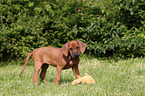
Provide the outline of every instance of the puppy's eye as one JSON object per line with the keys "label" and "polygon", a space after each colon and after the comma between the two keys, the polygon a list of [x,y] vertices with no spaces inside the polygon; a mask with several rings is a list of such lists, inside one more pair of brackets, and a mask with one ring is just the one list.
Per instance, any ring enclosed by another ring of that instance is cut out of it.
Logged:
{"label": "puppy's eye", "polygon": [[71,47],[70,50],[73,50]]}
{"label": "puppy's eye", "polygon": [[79,47],[76,47],[76,49],[79,49]]}

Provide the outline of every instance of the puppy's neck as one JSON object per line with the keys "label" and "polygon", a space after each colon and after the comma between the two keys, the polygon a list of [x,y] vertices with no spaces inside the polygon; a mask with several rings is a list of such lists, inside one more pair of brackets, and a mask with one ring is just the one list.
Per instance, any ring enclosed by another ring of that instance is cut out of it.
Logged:
{"label": "puppy's neck", "polygon": [[72,57],[70,53],[68,53],[68,56],[65,56],[63,53],[63,57],[66,62],[67,60],[67,62],[72,60]]}
{"label": "puppy's neck", "polygon": [[66,62],[79,60],[79,56],[78,58],[73,58],[69,52],[68,55],[68,56],[63,55],[63,57]]}

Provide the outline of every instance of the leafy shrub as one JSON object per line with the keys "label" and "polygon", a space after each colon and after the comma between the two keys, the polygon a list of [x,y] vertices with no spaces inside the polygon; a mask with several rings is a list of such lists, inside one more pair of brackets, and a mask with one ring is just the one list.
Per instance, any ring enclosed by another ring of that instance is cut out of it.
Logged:
{"label": "leafy shrub", "polygon": [[142,0],[124,0],[126,1],[118,0],[98,0],[100,1],[92,0],[93,1],[85,0],[67,0],[69,1],[63,0],[45,0],[43,1],[35,0],[35,2],[27,0],[12,0],[7,1],[5,0],[1,0],[0,3],[1,12],[0,21],[0,27],[3,27],[0,31],[0,54],[2,54],[4,59],[5,57],[14,59],[21,57],[26,57],[28,53],[36,48],[47,46],[51,46],[62,47],[64,43],[74,39],[75,40],[81,40],[87,44],[87,51],[93,54],[97,54],[99,56],[106,56],[110,55],[131,57],[138,56],[142,56],[145,52],[144,48],[145,46],[145,17],[144,19],[145,13],[145,2]]}
{"label": "leafy shrub", "polygon": [[[30,12],[33,11],[32,8],[34,6],[32,2],[28,2],[29,1],[27,0],[22,1],[19,5],[20,7],[21,5],[21,10],[18,11],[20,12],[15,12],[15,8],[15,7],[12,6],[17,6],[17,2],[16,4],[13,4],[13,2],[10,2],[10,5],[14,5],[9,7],[12,10],[7,10],[7,13],[1,12],[7,15],[5,16],[0,16],[3,17],[2,20],[1,24],[2,28],[0,32],[1,39],[0,42],[1,50],[1,54],[3,54],[3,57],[11,57],[12,59],[15,58],[15,59],[21,57],[26,57],[28,53],[36,48],[48,45],[47,38],[45,38],[46,36],[47,35],[42,33],[43,27],[44,22],[49,19],[48,16],[40,16],[39,14],[35,16]],[[3,7],[6,8],[1,11],[5,11],[7,8],[9,3],[7,0],[6,5],[5,4],[2,6],[7,6],[7,7]],[[38,13],[37,11],[36,9],[36,13]],[[35,12],[34,10],[33,14]],[[14,16],[12,15],[13,13],[14,15]],[[27,3],[25,2],[26,1],[27,1]],[[14,10],[14,11],[10,11],[13,10]],[[10,17],[12,18],[7,18]],[[16,19],[15,17],[16,15]],[[14,19],[16,20],[13,20]]]}

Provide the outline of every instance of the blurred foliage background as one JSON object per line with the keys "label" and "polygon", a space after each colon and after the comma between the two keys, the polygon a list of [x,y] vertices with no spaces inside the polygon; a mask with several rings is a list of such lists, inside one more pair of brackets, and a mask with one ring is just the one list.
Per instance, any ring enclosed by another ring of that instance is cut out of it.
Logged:
{"label": "blurred foliage background", "polygon": [[124,57],[128,57],[145,56],[145,0],[1,0],[0,3],[0,58],[1,60],[25,58],[31,51],[37,48],[47,46],[61,47],[67,42],[73,40],[78,40],[82,41],[87,44],[86,54],[87,53],[97,56],[111,56]]}

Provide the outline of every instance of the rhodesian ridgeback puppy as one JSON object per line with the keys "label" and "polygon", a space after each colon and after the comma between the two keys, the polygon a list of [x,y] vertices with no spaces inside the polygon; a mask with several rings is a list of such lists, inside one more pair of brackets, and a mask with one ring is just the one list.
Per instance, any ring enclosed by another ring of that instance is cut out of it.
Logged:
{"label": "rhodesian ridgeback puppy", "polygon": [[26,59],[24,66],[20,74],[18,75],[20,76],[24,70],[28,61],[31,56],[32,55],[33,55],[33,59],[35,68],[35,70],[33,78],[34,84],[38,84],[38,74],[40,69],[41,69],[40,78],[45,82],[47,82],[45,77],[46,71],[50,64],[51,65],[57,67],[56,77],[55,82],[56,85],[59,85],[60,77],[60,76],[62,69],[65,69],[72,68],[73,72],[76,77],[77,78],[81,77],[80,76],[78,68],[79,60],[80,60],[79,58],[80,52],[83,53],[84,53],[86,46],[86,44],[80,41],[71,41],[67,43],[61,48],[49,47],[45,47],[39,48],[30,53]]}

